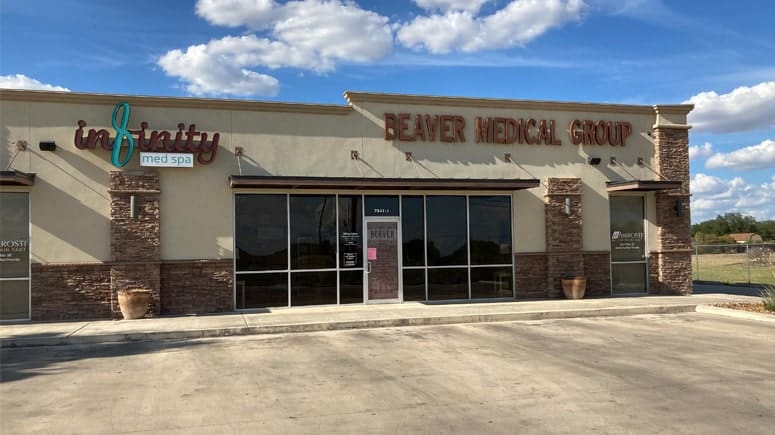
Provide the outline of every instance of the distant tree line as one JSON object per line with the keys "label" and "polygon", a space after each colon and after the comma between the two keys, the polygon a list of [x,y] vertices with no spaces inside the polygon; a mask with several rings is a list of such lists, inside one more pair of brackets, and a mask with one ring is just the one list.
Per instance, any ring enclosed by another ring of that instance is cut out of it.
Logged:
{"label": "distant tree line", "polygon": [[770,220],[758,222],[753,216],[744,216],[739,213],[724,213],[726,214],[716,216],[716,218],[692,225],[691,232],[693,239],[698,243],[712,244],[715,243],[734,243],[734,240],[728,235],[734,233],[756,233],[760,235],[764,241],[775,241],[775,220]]}

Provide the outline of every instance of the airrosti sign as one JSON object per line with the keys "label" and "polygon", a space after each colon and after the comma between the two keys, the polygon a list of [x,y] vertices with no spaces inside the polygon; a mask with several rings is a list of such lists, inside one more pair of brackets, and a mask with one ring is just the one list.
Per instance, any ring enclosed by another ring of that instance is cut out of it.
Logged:
{"label": "airrosti sign", "polygon": [[[438,141],[452,143],[466,141],[465,133],[466,119],[458,115],[439,115],[399,113],[384,113],[384,140],[397,140],[403,142],[419,141],[428,142]],[[476,143],[562,145],[555,120],[526,118],[476,117],[474,121],[474,135]],[[567,132],[570,142],[575,145],[601,145],[624,146],[628,137],[632,134],[632,125],[627,121],[594,120],[584,120],[574,119],[568,126]]]}

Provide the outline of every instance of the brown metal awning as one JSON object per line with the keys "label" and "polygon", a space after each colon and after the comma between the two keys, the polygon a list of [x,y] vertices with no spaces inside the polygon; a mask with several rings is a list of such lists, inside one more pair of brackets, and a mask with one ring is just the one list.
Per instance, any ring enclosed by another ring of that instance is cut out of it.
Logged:
{"label": "brown metal awning", "polygon": [[609,192],[632,191],[656,191],[673,189],[682,187],[682,183],[677,181],[655,180],[656,181],[648,180],[630,180],[626,181],[614,181],[606,182],[607,190]]}
{"label": "brown metal awning", "polygon": [[14,170],[12,171],[0,171],[0,185],[5,186],[31,186],[34,184],[35,174],[33,173],[26,173]]}
{"label": "brown metal awning", "polygon": [[538,187],[541,182],[537,179],[445,179],[423,178],[368,178],[346,177],[293,177],[271,176],[253,176],[231,175],[229,179],[231,188],[295,189],[359,190],[440,190],[495,191],[499,190],[506,191],[520,190]]}

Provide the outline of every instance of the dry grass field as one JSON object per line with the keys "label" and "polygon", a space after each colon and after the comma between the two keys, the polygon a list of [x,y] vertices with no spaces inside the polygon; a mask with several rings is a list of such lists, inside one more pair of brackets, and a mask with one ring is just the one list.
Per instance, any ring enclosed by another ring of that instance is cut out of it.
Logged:
{"label": "dry grass field", "polygon": [[757,263],[749,262],[746,253],[737,253],[733,254],[707,254],[693,255],[692,270],[694,280],[713,281],[728,283],[747,283],[775,285],[775,264],[772,260]]}

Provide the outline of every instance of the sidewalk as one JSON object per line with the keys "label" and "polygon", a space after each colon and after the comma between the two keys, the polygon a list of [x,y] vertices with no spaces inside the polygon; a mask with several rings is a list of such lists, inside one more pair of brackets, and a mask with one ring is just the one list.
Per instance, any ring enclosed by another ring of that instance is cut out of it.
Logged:
{"label": "sidewalk", "polygon": [[653,296],[568,300],[514,301],[491,303],[437,304],[410,303],[383,305],[359,305],[277,309],[257,312],[214,315],[163,317],[135,320],[114,321],[110,320],[63,322],[31,322],[0,325],[0,347],[105,343],[127,341],[186,339],[240,335],[289,333],[349,329],[531,320],[636,315],[641,314],[665,314],[697,311],[697,306],[720,303],[759,301],[756,297],[718,293],[684,296]]}

